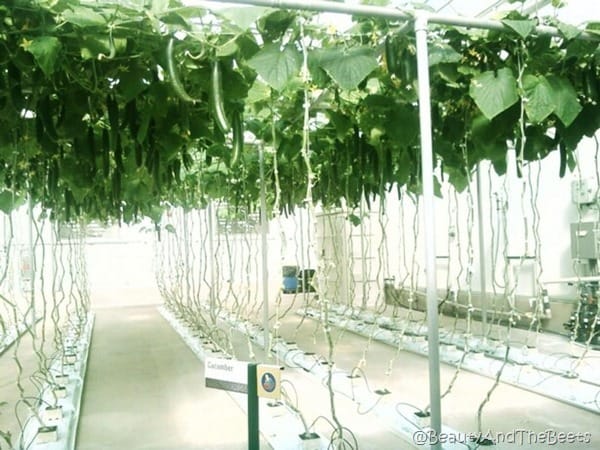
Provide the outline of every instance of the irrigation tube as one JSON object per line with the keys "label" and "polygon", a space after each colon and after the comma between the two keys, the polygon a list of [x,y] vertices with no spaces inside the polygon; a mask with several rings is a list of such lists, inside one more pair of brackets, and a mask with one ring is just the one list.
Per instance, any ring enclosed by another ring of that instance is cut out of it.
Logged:
{"label": "irrigation tube", "polygon": [[[438,312],[436,268],[435,222],[434,195],[433,152],[432,133],[428,45],[428,16],[424,14],[418,14],[415,21],[415,27],[418,74],[420,132],[421,142],[421,156],[425,242],[426,264],[427,300],[429,380],[431,427],[437,437],[441,435],[441,409]],[[430,447],[435,450],[441,450],[440,442],[434,442]]]}

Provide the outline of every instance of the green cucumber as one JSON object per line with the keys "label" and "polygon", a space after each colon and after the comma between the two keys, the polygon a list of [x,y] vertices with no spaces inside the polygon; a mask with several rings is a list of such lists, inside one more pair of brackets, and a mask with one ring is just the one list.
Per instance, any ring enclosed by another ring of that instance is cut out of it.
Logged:
{"label": "green cucumber", "polygon": [[173,88],[178,97],[184,101],[189,102],[196,102],[197,100],[192,97],[187,93],[182,84],[180,80],[176,71],[173,53],[174,40],[175,39],[171,38],[168,43],[167,48],[167,66],[170,80]]}
{"label": "green cucumber", "polygon": [[224,108],[222,84],[222,75],[219,61],[215,60],[212,67],[211,86],[211,90],[213,107],[213,111],[217,125],[224,134],[228,133],[231,128],[226,116]]}
{"label": "green cucumber", "polygon": [[231,157],[230,166],[232,167],[236,165],[243,151],[244,145],[244,127],[242,115],[241,111],[235,111],[232,118],[232,153]]}

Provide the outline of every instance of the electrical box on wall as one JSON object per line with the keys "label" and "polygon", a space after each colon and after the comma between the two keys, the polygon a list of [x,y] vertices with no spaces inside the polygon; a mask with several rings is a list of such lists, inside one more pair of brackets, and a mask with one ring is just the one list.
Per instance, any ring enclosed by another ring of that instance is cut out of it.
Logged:
{"label": "electrical box on wall", "polygon": [[598,227],[600,226],[597,222],[580,222],[571,224],[571,256],[575,259],[600,259],[599,238],[598,240],[599,231]]}
{"label": "electrical box on wall", "polygon": [[589,179],[577,179],[572,181],[571,188],[572,202],[576,204],[588,204],[595,203],[596,199],[596,195],[597,189],[594,185],[593,181]]}

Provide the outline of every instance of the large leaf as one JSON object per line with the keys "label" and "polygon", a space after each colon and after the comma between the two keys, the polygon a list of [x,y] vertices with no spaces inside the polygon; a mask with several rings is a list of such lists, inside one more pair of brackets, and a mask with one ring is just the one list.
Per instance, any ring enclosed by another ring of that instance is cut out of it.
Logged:
{"label": "large leaf", "polygon": [[461,61],[461,55],[449,45],[444,43],[436,43],[431,45],[429,52],[429,66],[434,66],[443,63],[455,63]]}
{"label": "large leaf", "polygon": [[248,63],[264,80],[268,84],[276,90],[282,90],[291,79],[299,74],[301,66],[301,59],[297,50],[289,45],[280,50],[279,44],[268,44],[249,60]]}
{"label": "large leaf", "polygon": [[566,79],[553,75],[547,77],[548,82],[551,87],[555,106],[554,112],[565,126],[569,126],[575,119],[581,111],[582,107],[578,100],[576,91],[570,82]]}
{"label": "large leaf", "polygon": [[572,25],[560,22],[556,25],[558,29],[564,37],[568,40],[574,39],[580,35],[582,31],[578,28]]}
{"label": "large leaf", "polygon": [[242,30],[246,30],[250,28],[252,24],[256,22],[256,20],[272,10],[271,8],[263,7],[243,7],[238,6],[231,8],[227,8],[215,10],[215,14],[216,14],[228,20]]}
{"label": "large leaf", "polygon": [[492,71],[485,72],[473,78],[470,87],[470,95],[483,113],[490,120],[517,102],[519,98],[517,91],[516,80],[512,72],[509,68],[503,68],[496,72]]}
{"label": "large leaf", "polygon": [[530,20],[512,20],[506,19],[501,21],[502,23],[517,33],[523,38],[525,38],[531,34],[535,28],[537,22]]}
{"label": "large leaf", "polygon": [[62,47],[61,43],[58,38],[50,36],[42,36],[36,38],[27,46],[27,50],[33,55],[36,61],[46,76],[51,76],[54,72],[60,51]]}
{"label": "large leaf", "polygon": [[66,21],[74,24],[80,27],[101,27],[106,26],[107,22],[104,16],[89,8],[80,6],[70,6],[70,9],[63,11],[62,18]]}
{"label": "large leaf", "polygon": [[556,105],[553,94],[552,88],[544,76],[540,76],[526,75],[523,80],[523,84],[527,98],[525,105],[525,110],[530,121],[534,123],[539,123],[545,119],[554,112]]}
{"label": "large leaf", "polygon": [[24,203],[22,198],[17,196],[12,192],[7,190],[3,190],[0,194],[0,210],[6,214],[8,214],[19,206]]}
{"label": "large leaf", "polygon": [[127,102],[136,97],[142,92],[147,89],[151,83],[152,77],[152,73],[150,69],[140,64],[131,64],[127,71],[122,72],[119,76],[119,82],[117,86],[118,90],[123,96],[123,100]]}
{"label": "large leaf", "polygon": [[324,58],[321,62],[321,66],[329,75],[342,89],[351,90],[356,88],[360,82],[364,80],[378,65],[378,63],[375,52],[369,48],[356,48],[342,53],[336,52],[335,57]]}

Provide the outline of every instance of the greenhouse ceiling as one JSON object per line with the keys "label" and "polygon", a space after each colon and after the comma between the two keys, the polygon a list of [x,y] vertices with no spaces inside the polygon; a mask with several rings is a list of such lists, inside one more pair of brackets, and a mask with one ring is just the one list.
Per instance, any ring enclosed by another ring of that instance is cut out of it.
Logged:
{"label": "greenhouse ceiling", "polygon": [[[343,27],[324,22],[322,14],[262,7],[211,8],[191,6],[172,0],[102,2],[78,0],[8,0],[0,8],[0,208],[7,213],[29,198],[58,220],[93,219],[135,221],[147,216],[158,221],[165,206],[201,207],[211,200],[222,200],[254,211],[257,207],[261,181],[267,186],[269,210],[285,213],[309,200],[324,206],[358,205],[364,197],[368,202],[391,191],[421,193],[420,153],[415,39],[409,22],[350,16]],[[447,179],[460,191],[465,188],[478,161],[489,160],[500,175],[506,171],[507,142],[518,150],[518,167],[557,151],[562,155],[558,177],[575,166],[573,152],[582,138],[593,135],[600,126],[599,83],[600,52],[598,48],[599,20],[576,26],[559,18],[570,7],[557,8],[542,2],[477,2],[477,11],[469,11],[471,2],[457,1],[432,1],[409,7],[429,8],[440,13],[494,18],[505,27],[502,31],[473,30],[450,26],[433,26],[430,36],[430,66],[434,153],[438,184]],[[266,151],[264,180],[260,176],[257,146],[250,142],[260,142]],[[555,27],[557,36],[536,33],[538,23]]]}

